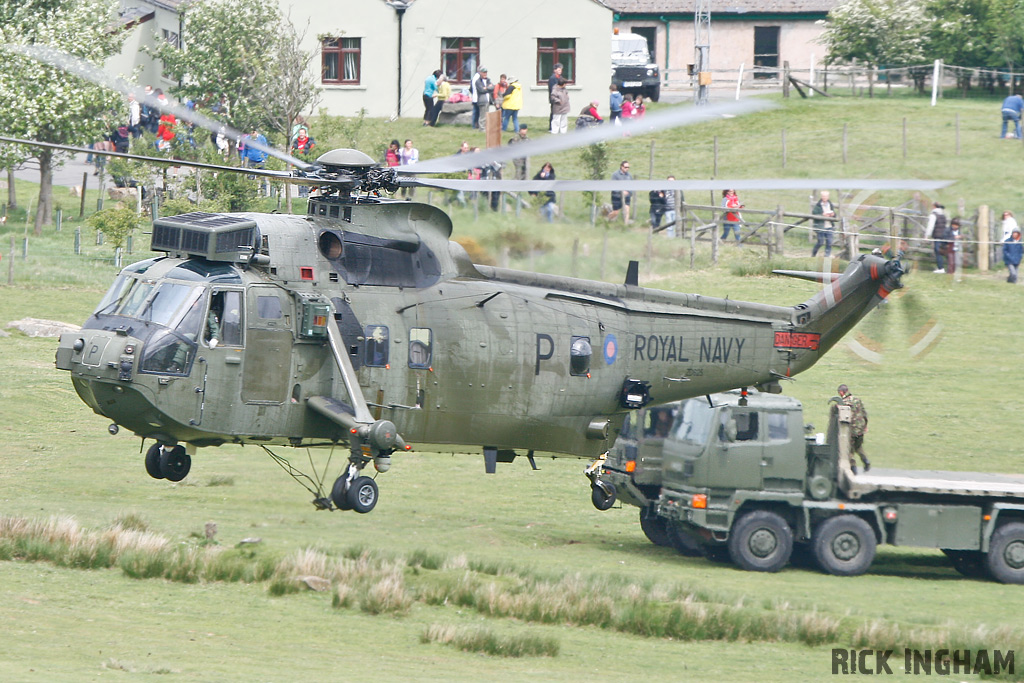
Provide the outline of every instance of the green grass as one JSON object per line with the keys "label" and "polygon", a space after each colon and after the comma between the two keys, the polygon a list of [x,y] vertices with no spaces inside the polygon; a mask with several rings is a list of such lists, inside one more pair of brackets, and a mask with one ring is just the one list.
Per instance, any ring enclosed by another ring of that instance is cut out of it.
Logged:
{"label": "green grass", "polygon": [[[188,479],[177,485],[145,476],[138,441],[123,432],[112,437],[53,366],[55,341],[13,333],[0,343],[0,515],[38,522],[69,516],[86,535],[114,528],[167,539],[167,553],[76,548],[72,539],[0,544],[0,680],[74,680],[117,672],[165,674],[181,680],[276,680],[336,676],[339,670],[371,671],[378,680],[471,680],[529,676],[549,680],[671,678],[719,680],[817,681],[830,674],[831,646],[1013,648],[1019,641],[1024,589],[960,578],[937,551],[884,547],[869,575],[843,579],[793,567],[777,574],[748,573],[655,547],[642,536],[635,508],[592,509],[582,461],[538,458],[539,472],[518,461],[487,477],[478,458],[444,453],[408,453],[380,480],[382,501],[371,515],[315,512],[307,494],[256,448],[201,449]],[[871,365],[841,346],[783,389],[805,402],[808,421],[824,428],[827,400],[842,381],[865,399],[871,418],[867,450],[879,466],[1018,472],[1024,469],[1018,414],[1021,289],[1007,286],[1000,273],[970,273],[958,284],[922,268],[907,277],[905,295],[894,296],[885,324],[875,315],[856,330],[885,348],[884,364]],[[785,103],[782,110],[656,136],[655,176],[709,177],[711,136],[719,135],[720,176],[782,175],[777,131],[786,126],[790,175],[952,177],[961,181],[938,197],[953,206],[963,196],[970,212],[980,203],[1020,208],[1024,190],[1009,182],[1023,149],[995,138],[998,102],[945,100],[935,110],[916,100],[817,99]],[[85,256],[73,256],[74,220],[30,240],[29,258],[20,260],[25,218],[16,214],[0,231],[0,282],[6,282],[10,234],[18,240],[14,287],[0,287],[0,325],[27,316],[82,322],[114,277],[110,251],[83,229]],[[813,284],[768,276],[763,250],[724,248],[722,266],[713,269],[703,247],[690,271],[688,243],[658,237],[642,280],[649,286],[782,304],[798,303],[813,294]],[[496,258],[501,252],[497,234],[513,230],[549,248],[511,261],[511,266],[598,278],[605,231],[582,220],[548,227],[528,212],[519,220],[470,207],[453,211],[456,237],[472,237]],[[557,656],[491,657],[420,641],[431,625],[496,639],[535,637],[558,646]],[[375,135],[415,139],[424,158],[455,149],[466,132],[373,121]],[[644,231],[609,229],[605,279],[620,282],[629,258],[643,259],[647,249]],[[945,337],[929,355],[911,358],[906,340],[922,325],[923,309],[943,323]],[[613,159],[632,157],[634,169],[647,166],[650,139],[615,142]],[[804,241],[793,235],[779,267],[812,268]],[[807,192],[778,197],[751,193],[746,204],[809,206]],[[579,177],[575,154],[555,158],[560,177]],[[844,120],[850,127],[850,163],[842,167],[838,138]],[[296,581],[322,569],[331,583],[328,593]],[[216,545],[202,547],[193,533],[216,522]],[[962,154],[953,154],[953,114],[960,112]],[[910,154],[902,161],[902,116],[908,117]],[[26,207],[33,187],[19,183],[19,204]],[[703,615],[703,638],[684,631],[701,622],[690,611]],[[569,217],[583,218],[581,201]]]}

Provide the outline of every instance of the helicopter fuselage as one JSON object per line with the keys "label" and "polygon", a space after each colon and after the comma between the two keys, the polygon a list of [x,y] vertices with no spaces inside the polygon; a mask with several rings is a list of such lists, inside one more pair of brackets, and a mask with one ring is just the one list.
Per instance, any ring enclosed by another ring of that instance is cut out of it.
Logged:
{"label": "helicopter fuselage", "polygon": [[796,306],[773,306],[472,265],[463,248],[448,239],[452,227],[445,213],[429,205],[385,200],[311,199],[309,216],[190,214],[156,221],[153,247],[168,254],[126,267],[80,333],[62,335],[56,365],[71,372],[76,391],[93,410],[146,439],[203,446],[237,443],[315,445],[348,440],[346,424],[310,408],[312,399],[333,399],[346,411],[355,403],[347,391],[342,364],[331,354],[331,336],[350,362],[358,389],[375,419],[388,419],[407,442],[475,450],[479,447],[594,456],[608,449],[628,409],[746,386],[769,386],[808,367],[869,309],[886,260],[862,256],[860,279]]}

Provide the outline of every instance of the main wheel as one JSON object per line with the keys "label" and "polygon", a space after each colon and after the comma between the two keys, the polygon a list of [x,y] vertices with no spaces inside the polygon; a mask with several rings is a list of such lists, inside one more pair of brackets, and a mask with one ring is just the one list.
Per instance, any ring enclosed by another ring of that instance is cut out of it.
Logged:
{"label": "main wheel", "polygon": [[983,552],[975,550],[960,550],[942,549],[942,552],[949,558],[954,569],[963,576],[971,578],[983,578],[989,576],[988,566],[986,558]]}
{"label": "main wheel", "polygon": [[745,570],[754,571],[777,572],[788,563],[792,551],[793,541],[793,533],[786,521],[778,513],[762,510],[756,510],[742,516],[734,525],[728,541],[729,554],[735,564]]}
{"label": "main wheel", "polygon": [[346,474],[337,478],[332,488],[331,499],[337,509],[342,510],[352,509],[347,499]]}
{"label": "main wheel", "polygon": [[375,482],[372,478],[365,476],[360,476],[353,481],[346,494],[349,506],[358,513],[364,514],[370,512],[376,505],[378,498],[378,488]]}
{"label": "main wheel", "polygon": [[[597,510],[604,511],[610,509],[616,501],[617,497],[616,491],[614,485],[609,483],[605,482],[603,486],[592,484],[592,503]],[[604,487],[607,487],[607,492]]]}
{"label": "main wheel", "polygon": [[660,94],[661,86],[659,82],[659,84],[648,89],[648,98],[654,102],[658,102],[660,98]]}
{"label": "main wheel", "polygon": [[672,547],[672,543],[667,528],[667,520],[663,517],[658,516],[651,505],[640,509],[640,524],[644,534],[653,544],[663,547]]}
{"label": "main wheel", "polygon": [[843,514],[828,519],[820,524],[814,533],[812,542],[815,558],[822,569],[828,573],[840,576],[853,576],[863,574],[871,565],[875,556],[877,543],[874,531],[868,523],[859,517],[849,514]]}
{"label": "main wheel", "polygon": [[169,449],[165,448],[163,449],[159,458],[159,465],[162,476],[170,481],[175,482],[181,481],[188,475],[191,465],[191,459],[182,445],[179,444]]}
{"label": "main wheel", "polygon": [[700,557],[704,555],[700,542],[686,526],[676,521],[671,521],[666,524],[666,530],[672,547],[683,556],[690,557]]}
{"label": "main wheel", "polygon": [[992,534],[987,559],[988,568],[994,578],[1003,583],[1010,583],[1019,584],[1024,583],[1024,523],[1018,522],[1011,522],[1002,525]]}
{"label": "main wheel", "polygon": [[163,479],[164,476],[161,470],[160,460],[161,454],[161,447],[159,443],[154,443],[147,451],[145,457],[145,467],[148,474],[155,479]]}

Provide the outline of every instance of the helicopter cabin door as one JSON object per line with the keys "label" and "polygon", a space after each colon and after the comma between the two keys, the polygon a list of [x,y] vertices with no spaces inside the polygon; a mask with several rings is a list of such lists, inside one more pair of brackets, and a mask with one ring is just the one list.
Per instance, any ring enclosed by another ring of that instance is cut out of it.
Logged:
{"label": "helicopter cabin door", "polygon": [[271,285],[254,285],[249,288],[247,294],[247,319],[246,348],[241,395],[244,403],[267,404],[280,404],[285,402],[288,396],[292,357],[294,306],[291,296],[281,288]]}

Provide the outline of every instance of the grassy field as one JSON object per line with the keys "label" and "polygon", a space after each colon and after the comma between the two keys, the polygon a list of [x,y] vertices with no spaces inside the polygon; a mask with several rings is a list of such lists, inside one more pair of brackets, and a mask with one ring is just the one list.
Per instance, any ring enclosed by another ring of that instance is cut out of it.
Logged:
{"label": "grassy field", "polygon": [[[844,579],[793,567],[777,574],[748,573],[655,547],[640,532],[636,508],[592,509],[582,461],[542,459],[537,473],[520,461],[485,477],[480,459],[441,452],[397,455],[391,472],[380,478],[382,500],[372,515],[314,512],[308,496],[255,447],[200,450],[187,480],[175,485],[146,477],[137,440],[124,433],[112,437],[53,366],[55,342],[13,332],[0,343],[0,517],[38,522],[68,516],[81,539],[127,525],[148,530],[162,547],[161,565],[141,573],[137,555],[82,551],[87,542],[0,539],[0,559],[0,582],[0,680],[80,680],[92,676],[165,675],[174,680],[286,680],[367,674],[377,680],[488,680],[500,676],[546,680],[690,678],[729,681],[817,681],[831,675],[831,647],[959,647],[1024,650],[1024,589],[959,577],[938,552],[886,547],[867,576]],[[842,346],[784,389],[806,403],[807,420],[823,428],[827,401],[841,381],[864,399],[871,416],[867,450],[877,465],[1010,472],[1024,471],[1019,419],[1021,289],[1006,285],[1003,274],[970,272],[958,283],[923,268],[910,274],[884,315],[871,317],[855,331],[886,351],[882,365],[867,363]],[[776,112],[664,134],[656,140],[655,175],[708,177],[711,136],[720,136],[720,175],[781,176],[776,131],[787,127],[787,172],[797,175],[950,177],[960,181],[940,198],[1015,207],[1023,190],[1005,182],[1023,149],[997,137],[997,103],[947,101],[934,110],[915,100],[823,100],[789,102]],[[621,281],[627,260],[646,253],[645,231],[609,229],[579,221],[546,226],[530,215],[475,215],[471,208],[454,210],[455,231],[496,257],[512,231],[535,248],[511,266],[598,278],[602,250],[607,249],[606,280]],[[0,327],[25,316],[82,322],[114,276],[109,249],[90,244],[81,258],[72,254],[73,223],[30,240],[29,259],[15,259],[15,285],[0,289]],[[688,245],[658,236],[644,283],[654,287],[790,305],[812,296],[812,283],[737,272],[765,272],[763,251],[728,247],[717,269],[702,251],[690,271]],[[415,138],[424,158],[453,149],[467,132],[367,121],[366,150],[380,137]],[[930,354],[913,359],[907,341],[930,316],[942,324],[945,336]],[[0,233],[0,282],[6,282],[9,236],[24,237],[24,221],[16,212]],[[648,159],[650,140],[615,142],[613,158]],[[783,266],[812,267],[803,239],[791,236]],[[860,134],[843,169],[836,134],[844,120]],[[578,160],[567,153],[555,162],[561,177],[578,176]],[[321,574],[331,578],[326,592],[307,591],[300,577]],[[225,574],[227,565],[267,571],[245,582]],[[902,116],[911,120],[911,153],[902,161]],[[748,203],[808,202],[803,196],[746,198]],[[962,156],[953,154],[954,113],[960,112]],[[216,545],[205,542],[204,526],[217,524]],[[519,646],[535,654],[500,656]],[[437,633],[476,636],[447,641]],[[22,207],[33,187],[24,183]]]}

